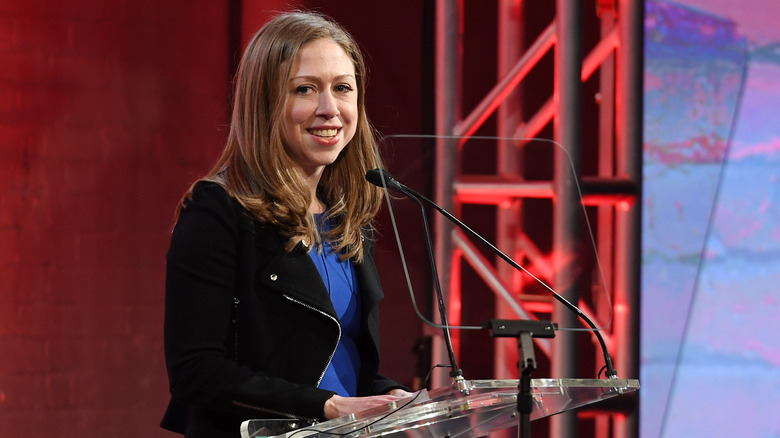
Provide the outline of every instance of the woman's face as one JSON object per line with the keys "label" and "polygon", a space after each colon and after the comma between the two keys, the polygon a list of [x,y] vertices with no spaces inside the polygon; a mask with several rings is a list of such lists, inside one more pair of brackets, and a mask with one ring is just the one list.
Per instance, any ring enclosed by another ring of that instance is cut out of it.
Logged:
{"label": "woman's face", "polygon": [[324,167],[334,162],[340,153],[355,134],[358,115],[358,90],[354,66],[348,55],[337,43],[330,39],[321,39],[310,42],[302,47],[293,63],[287,83],[286,101],[282,118],[282,132],[285,149],[307,177],[320,175]]}

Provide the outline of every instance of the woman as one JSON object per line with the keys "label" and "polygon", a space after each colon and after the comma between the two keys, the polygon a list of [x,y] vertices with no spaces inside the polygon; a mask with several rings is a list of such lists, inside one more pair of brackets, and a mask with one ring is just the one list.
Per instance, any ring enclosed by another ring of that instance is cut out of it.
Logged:
{"label": "woman", "polygon": [[165,329],[165,350],[172,399],[161,426],[192,437],[237,437],[241,421],[253,418],[299,418],[322,421],[388,403],[409,395],[401,384],[376,373],[379,365],[377,304],[383,297],[373,259],[373,243],[370,224],[380,205],[382,192],[364,181],[365,171],[378,166],[375,139],[364,110],[366,73],[363,58],[351,36],[338,25],[318,14],[298,12],[279,15],[264,26],[247,45],[236,78],[235,100],[227,145],[213,169],[187,193],[180,207],[167,258]]}

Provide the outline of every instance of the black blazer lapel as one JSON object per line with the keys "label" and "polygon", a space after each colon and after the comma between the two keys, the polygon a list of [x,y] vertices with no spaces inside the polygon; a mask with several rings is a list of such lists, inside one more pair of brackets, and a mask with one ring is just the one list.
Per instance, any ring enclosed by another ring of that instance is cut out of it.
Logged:
{"label": "black blazer lapel", "polygon": [[257,264],[257,280],[260,284],[262,290],[269,290],[284,294],[296,300],[325,312],[336,319],[336,313],[327,290],[317,269],[304,247],[300,245],[291,252],[285,250],[282,239],[271,227],[262,226],[258,224],[256,231],[256,244],[258,257]]}

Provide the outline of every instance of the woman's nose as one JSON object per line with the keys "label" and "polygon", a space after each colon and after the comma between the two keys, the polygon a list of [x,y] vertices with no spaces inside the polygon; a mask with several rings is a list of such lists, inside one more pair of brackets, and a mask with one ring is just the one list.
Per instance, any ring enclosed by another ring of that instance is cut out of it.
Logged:
{"label": "woman's nose", "polygon": [[330,91],[326,91],[321,93],[319,97],[319,103],[315,115],[326,119],[330,119],[336,117],[339,113],[337,101],[333,95]]}

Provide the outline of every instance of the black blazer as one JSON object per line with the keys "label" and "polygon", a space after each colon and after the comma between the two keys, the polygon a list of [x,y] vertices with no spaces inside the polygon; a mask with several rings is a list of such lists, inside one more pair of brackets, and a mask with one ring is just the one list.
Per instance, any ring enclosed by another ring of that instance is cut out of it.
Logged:
{"label": "black blazer", "polygon": [[[323,404],[335,393],[317,388],[339,341],[341,329],[329,296],[316,267],[301,244],[290,253],[284,250],[285,240],[271,227],[258,222],[216,183],[199,183],[183,209],[173,233],[167,259],[165,315],[165,353],[172,399],[160,426],[193,437],[238,437],[240,421],[254,418],[284,418],[323,419]],[[394,388],[404,388],[399,383],[378,374],[379,360],[378,304],[383,296],[373,258],[374,243],[369,232],[364,235],[364,262],[355,265],[361,293],[363,336],[357,341],[362,363],[357,388],[360,396],[382,394]]]}

